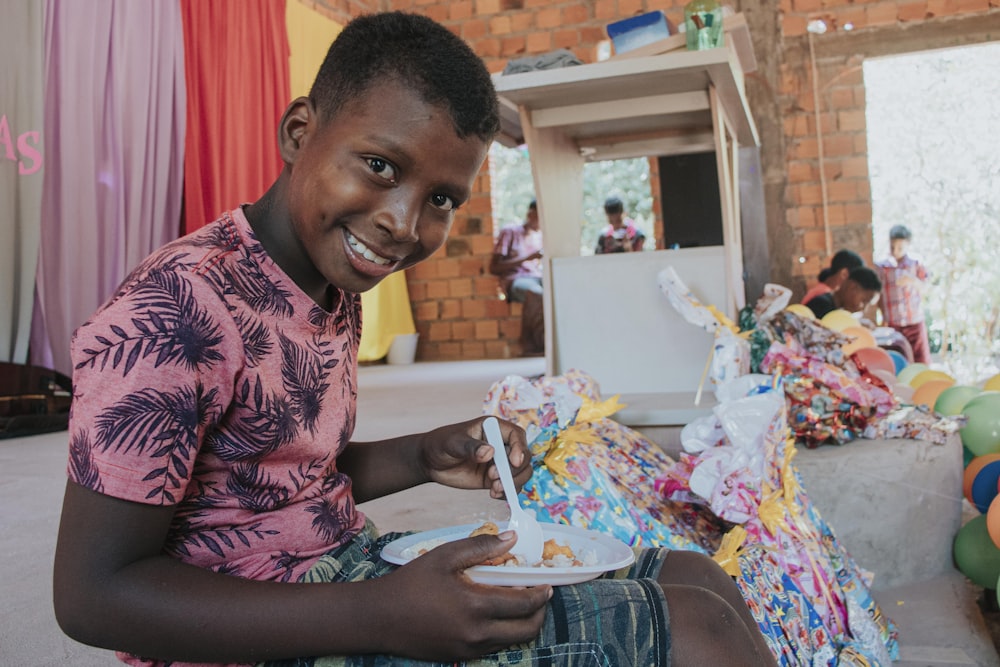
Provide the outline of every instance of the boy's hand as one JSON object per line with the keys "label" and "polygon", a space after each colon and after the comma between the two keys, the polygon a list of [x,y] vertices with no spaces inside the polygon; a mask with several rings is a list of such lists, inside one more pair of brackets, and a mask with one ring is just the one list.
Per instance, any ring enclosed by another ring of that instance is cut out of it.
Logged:
{"label": "boy's hand", "polygon": [[[482,427],[483,417],[469,421],[439,428],[424,435],[421,442],[420,461],[428,479],[454,488],[471,489],[487,488],[492,498],[504,498],[501,482],[493,462],[493,448],[486,442]],[[525,433],[519,426],[499,419],[501,432],[508,449],[510,462],[515,484],[519,490],[532,475],[531,460]]]}
{"label": "boy's hand", "polygon": [[387,608],[387,627],[393,628],[392,636],[386,638],[391,652],[422,659],[448,662],[476,657],[536,639],[544,620],[545,606],[552,594],[552,587],[547,585],[529,588],[513,588],[490,586],[474,583],[464,573],[465,569],[506,553],[514,545],[515,533],[506,531],[499,536],[482,535],[445,544],[430,551],[382,578],[391,591],[392,602]]}

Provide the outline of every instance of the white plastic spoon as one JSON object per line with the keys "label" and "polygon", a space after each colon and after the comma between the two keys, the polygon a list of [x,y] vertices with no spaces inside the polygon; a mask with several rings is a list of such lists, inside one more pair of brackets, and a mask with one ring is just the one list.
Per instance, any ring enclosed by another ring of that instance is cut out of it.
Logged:
{"label": "white plastic spoon", "polygon": [[489,416],[482,424],[487,440],[494,450],[494,460],[510,509],[510,518],[506,529],[515,531],[519,539],[510,552],[521,557],[531,566],[541,561],[544,540],[541,528],[532,511],[523,509],[520,505],[509,462],[497,419]]}

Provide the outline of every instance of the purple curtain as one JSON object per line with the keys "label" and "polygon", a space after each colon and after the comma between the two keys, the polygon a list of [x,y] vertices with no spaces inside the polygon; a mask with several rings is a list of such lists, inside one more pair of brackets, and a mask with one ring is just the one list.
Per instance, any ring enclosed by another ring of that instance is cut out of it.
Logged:
{"label": "purple curtain", "polygon": [[178,3],[158,0],[47,0],[45,4],[45,170],[41,216],[41,245],[37,272],[31,338],[31,362],[70,374],[69,343],[73,331],[107,299],[130,270],[150,252],[178,236],[181,211],[185,122],[185,96],[182,27]]}
{"label": "purple curtain", "polygon": [[25,363],[27,359],[38,247],[43,172],[41,137],[43,110],[42,102],[44,38],[42,5],[35,0],[11,0],[4,5],[0,22],[0,362]]}

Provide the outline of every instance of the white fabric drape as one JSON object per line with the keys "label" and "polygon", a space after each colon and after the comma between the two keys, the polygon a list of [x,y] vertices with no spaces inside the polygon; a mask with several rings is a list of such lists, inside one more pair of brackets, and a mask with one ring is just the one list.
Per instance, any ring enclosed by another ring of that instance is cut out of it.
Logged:
{"label": "white fabric drape", "polygon": [[35,0],[10,0],[4,4],[0,30],[0,361],[22,363],[27,362],[36,267],[40,234],[40,211],[43,176],[42,144],[43,110],[43,58],[44,50],[43,5]]}

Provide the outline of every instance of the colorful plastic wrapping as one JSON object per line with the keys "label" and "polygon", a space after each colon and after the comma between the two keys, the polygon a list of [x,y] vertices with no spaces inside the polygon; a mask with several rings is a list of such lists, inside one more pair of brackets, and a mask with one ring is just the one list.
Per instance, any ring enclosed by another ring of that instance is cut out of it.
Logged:
{"label": "colorful plastic wrapping", "polygon": [[700,551],[711,555],[734,576],[775,657],[782,666],[863,665],[888,667],[898,654],[896,631],[869,594],[870,575],[858,568],[809,501],[791,462],[794,452],[779,381],[747,383],[749,396],[726,400],[714,409],[715,426],[699,431],[702,447],[697,455],[686,453],[676,462],[640,434],[609,419],[620,406],[616,397],[602,401],[596,381],[578,370],[530,381],[513,375],[494,385],[486,397],[485,412],[519,423],[529,434],[535,475],[525,488],[528,503],[540,519],[601,530],[629,543]]}

